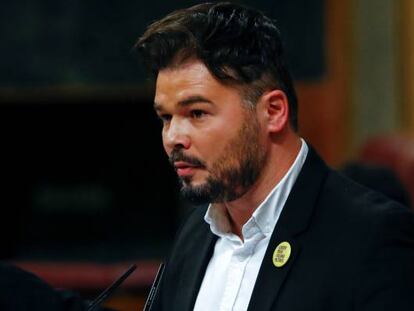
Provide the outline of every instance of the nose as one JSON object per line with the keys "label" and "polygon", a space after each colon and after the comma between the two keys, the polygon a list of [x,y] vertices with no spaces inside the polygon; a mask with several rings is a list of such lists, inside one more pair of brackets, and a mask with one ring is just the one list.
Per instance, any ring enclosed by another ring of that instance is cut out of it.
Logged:
{"label": "nose", "polygon": [[185,124],[185,121],[178,118],[173,117],[170,121],[168,125],[164,126],[163,131],[163,141],[164,147],[168,154],[174,149],[189,149],[191,145],[191,142],[189,134]]}

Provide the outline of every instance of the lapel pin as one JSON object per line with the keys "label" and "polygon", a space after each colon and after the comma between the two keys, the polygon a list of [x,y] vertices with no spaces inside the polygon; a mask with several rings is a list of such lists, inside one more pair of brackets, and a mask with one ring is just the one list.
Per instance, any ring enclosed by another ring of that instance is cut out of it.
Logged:
{"label": "lapel pin", "polygon": [[275,267],[279,268],[284,266],[287,262],[290,256],[291,252],[291,246],[289,242],[284,241],[279,244],[275,249],[273,253],[273,263]]}

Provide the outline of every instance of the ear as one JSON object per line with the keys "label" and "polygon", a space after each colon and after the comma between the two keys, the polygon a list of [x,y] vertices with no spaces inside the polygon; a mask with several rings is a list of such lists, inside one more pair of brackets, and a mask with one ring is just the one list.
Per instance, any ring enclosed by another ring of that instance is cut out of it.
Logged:
{"label": "ear", "polygon": [[281,131],[288,127],[288,123],[289,109],[288,100],[286,94],[282,91],[277,89],[267,92],[262,95],[261,102],[265,118],[265,122],[268,133],[276,133]]}

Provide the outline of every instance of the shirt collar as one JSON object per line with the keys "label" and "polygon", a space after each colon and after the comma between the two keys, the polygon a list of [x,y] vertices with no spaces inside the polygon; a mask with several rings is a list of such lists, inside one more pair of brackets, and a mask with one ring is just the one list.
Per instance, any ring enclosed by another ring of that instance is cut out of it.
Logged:
{"label": "shirt collar", "polygon": [[[271,234],[278,220],[284,205],[302,167],[306,158],[308,151],[308,147],[305,141],[301,138],[302,146],[294,162],[284,176],[270,192],[261,204],[257,207],[252,216],[244,225],[242,230],[249,226],[257,226],[266,237]],[[222,205],[214,205],[210,204],[205,215],[204,219],[210,226],[212,233],[221,237],[228,237],[232,235],[230,231],[230,226],[227,209]]]}

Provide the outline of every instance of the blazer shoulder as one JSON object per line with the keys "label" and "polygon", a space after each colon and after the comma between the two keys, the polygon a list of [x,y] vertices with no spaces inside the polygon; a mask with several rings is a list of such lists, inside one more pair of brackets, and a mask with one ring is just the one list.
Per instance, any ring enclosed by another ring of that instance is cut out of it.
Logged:
{"label": "blazer shoulder", "polygon": [[347,211],[358,214],[361,217],[371,217],[374,215],[387,215],[395,213],[400,215],[400,213],[409,215],[412,214],[409,208],[395,201],[383,194],[357,183],[336,171],[335,170],[331,170],[328,175],[323,191],[323,197],[333,202],[336,202],[337,209],[344,209]]}
{"label": "blazer shoulder", "polygon": [[320,191],[314,213],[312,219],[312,224],[318,228],[323,228],[330,231],[335,236],[344,240],[352,240],[359,245],[366,244],[372,245],[392,236],[405,236],[410,239],[414,239],[414,216],[412,212],[409,208],[394,201],[382,194],[358,184],[333,170],[329,173]]}

